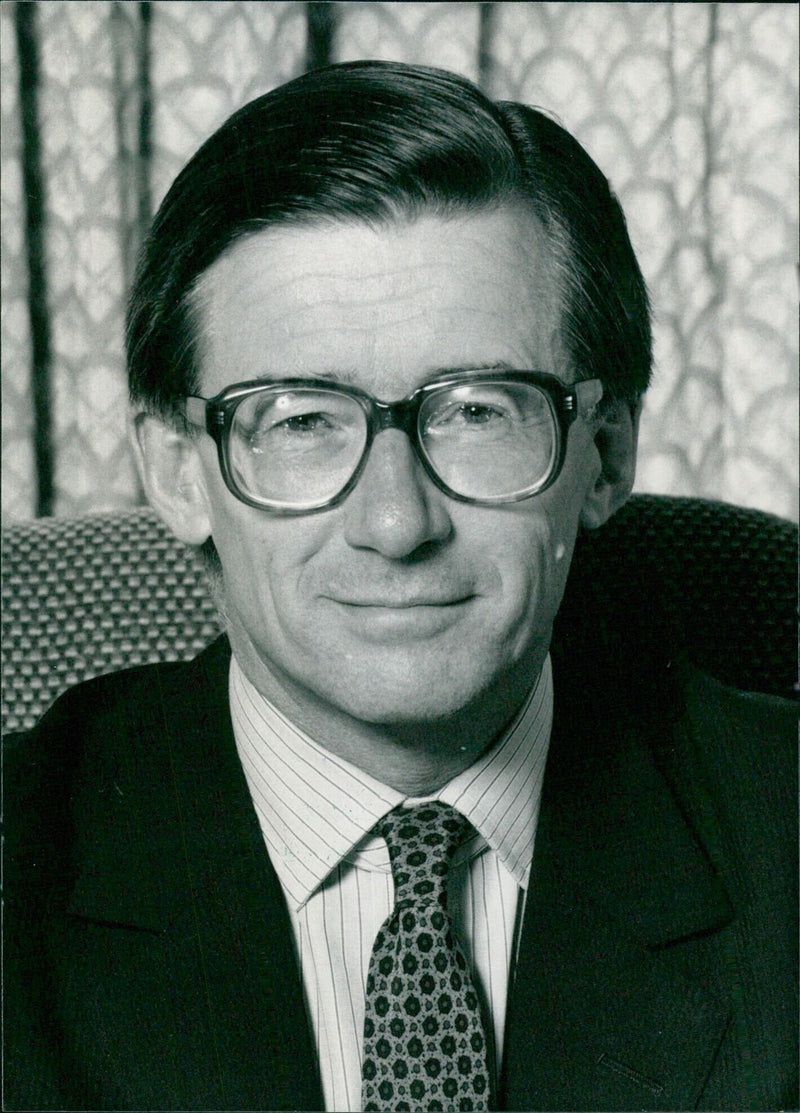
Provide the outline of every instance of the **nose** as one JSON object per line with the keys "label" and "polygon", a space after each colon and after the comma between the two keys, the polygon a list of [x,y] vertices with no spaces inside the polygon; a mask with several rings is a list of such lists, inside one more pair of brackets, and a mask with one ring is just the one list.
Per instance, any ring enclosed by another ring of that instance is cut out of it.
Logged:
{"label": "nose", "polygon": [[445,495],[436,489],[425,474],[407,435],[398,429],[388,429],[378,434],[373,441],[368,460],[356,486],[344,503],[346,541],[353,547],[371,549],[389,558],[400,559],[410,556],[425,544],[443,542],[453,530]]}

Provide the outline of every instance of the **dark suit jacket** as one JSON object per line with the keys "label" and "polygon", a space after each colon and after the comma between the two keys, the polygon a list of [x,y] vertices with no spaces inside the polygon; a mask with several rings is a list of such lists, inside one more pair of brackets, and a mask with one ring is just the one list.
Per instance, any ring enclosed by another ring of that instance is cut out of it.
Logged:
{"label": "dark suit jacket", "polygon": [[[796,1103],[796,918],[794,726],[786,705],[766,697],[742,697],[683,667],[637,653],[616,654],[593,639],[583,649],[567,635],[554,647],[556,715],[518,961],[510,992],[500,1107],[526,1110],[787,1109]],[[191,664],[147,667],[88,683],[63,697],[7,763],[6,1104],[7,1109],[256,1110],[322,1108],[319,1081],[282,894],[271,867],[235,750],[227,702],[228,644],[221,640]]]}

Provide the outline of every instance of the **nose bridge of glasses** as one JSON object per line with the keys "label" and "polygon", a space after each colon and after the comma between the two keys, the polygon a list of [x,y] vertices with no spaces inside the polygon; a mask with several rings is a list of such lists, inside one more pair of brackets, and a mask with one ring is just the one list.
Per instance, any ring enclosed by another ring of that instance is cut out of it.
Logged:
{"label": "nose bridge of glasses", "polygon": [[415,423],[418,406],[413,398],[387,403],[377,400],[373,402],[376,421],[375,434],[390,429],[397,429],[406,434],[414,444],[415,438]]}

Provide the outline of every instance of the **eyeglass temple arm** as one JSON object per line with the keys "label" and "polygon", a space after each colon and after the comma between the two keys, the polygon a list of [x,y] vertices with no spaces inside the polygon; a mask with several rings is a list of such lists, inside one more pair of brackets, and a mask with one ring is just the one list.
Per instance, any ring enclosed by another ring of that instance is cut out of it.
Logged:
{"label": "eyeglass temple arm", "polygon": [[199,397],[188,396],[184,399],[183,408],[184,417],[187,423],[210,433],[209,424],[210,424],[207,407],[207,400]]}

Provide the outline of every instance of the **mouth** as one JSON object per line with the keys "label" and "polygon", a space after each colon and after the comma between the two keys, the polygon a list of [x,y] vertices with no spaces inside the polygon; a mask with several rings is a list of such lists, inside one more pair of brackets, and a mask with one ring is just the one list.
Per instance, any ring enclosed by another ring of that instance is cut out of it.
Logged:
{"label": "mouth", "polygon": [[343,598],[337,598],[333,600],[343,606],[379,610],[404,610],[433,607],[443,608],[458,606],[469,601],[472,596],[454,597],[441,597],[420,595],[399,598],[385,597],[351,599]]}
{"label": "mouth", "polygon": [[335,598],[332,602],[345,624],[361,641],[390,642],[423,639],[440,634],[459,622],[476,596],[442,596],[427,594],[348,598]]}

